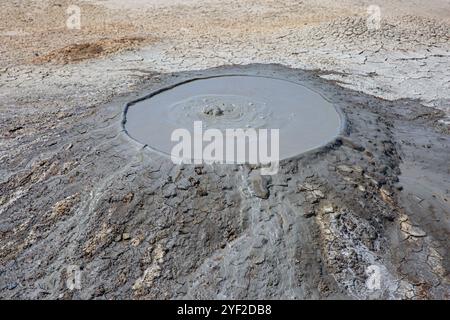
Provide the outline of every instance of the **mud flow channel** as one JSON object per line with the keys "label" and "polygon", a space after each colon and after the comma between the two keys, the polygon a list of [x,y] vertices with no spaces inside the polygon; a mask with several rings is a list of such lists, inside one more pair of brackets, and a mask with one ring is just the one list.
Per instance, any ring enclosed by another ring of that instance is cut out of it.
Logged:
{"label": "mud flow channel", "polygon": [[201,121],[203,130],[217,129],[225,133],[225,129],[279,129],[279,151],[280,159],[286,159],[324,145],[333,140],[339,133],[343,126],[343,118],[333,104],[326,100],[319,94],[304,86],[290,81],[260,76],[231,75],[190,80],[151,94],[128,105],[125,113],[124,126],[128,134],[137,141],[167,155],[170,154],[175,142],[171,141],[171,136],[174,130],[182,128],[187,130],[193,135],[194,121]]}

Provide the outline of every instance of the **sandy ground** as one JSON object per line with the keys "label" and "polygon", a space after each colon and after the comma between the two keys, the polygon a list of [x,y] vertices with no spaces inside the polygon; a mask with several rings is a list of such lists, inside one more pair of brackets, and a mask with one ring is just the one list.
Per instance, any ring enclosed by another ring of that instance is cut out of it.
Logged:
{"label": "sandy ground", "polygon": [[[0,3],[0,115],[1,119],[0,164],[0,296],[18,298],[183,298],[261,298],[265,297],[306,298],[348,297],[355,298],[448,298],[449,194],[450,182],[448,125],[450,110],[450,2],[445,0],[421,1],[272,1],[266,0],[244,1],[56,1],[14,0]],[[242,168],[210,181],[216,174],[187,171],[180,174],[162,159],[156,159],[137,148],[129,149],[129,142],[118,134],[122,104],[143,92],[207,72],[203,70],[224,65],[235,71],[246,64],[258,64],[241,70],[278,75],[309,83],[341,104],[354,123],[348,134],[351,143],[336,146],[311,168],[311,159],[301,159],[294,165],[288,163],[277,183],[270,183],[268,199],[255,198],[251,183],[241,177],[251,177],[251,170]],[[379,261],[387,284],[382,293],[369,293],[364,286],[364,267]],[[69,264],[81,265],[91,277],[84,278],[84,290],[67,290],[64,269]],[[367,30],[367,6],[379,4],[382,20],[379,30]],[[67,7],[75,4],[81,8],[81,30],[67,29]],[[277,229],[279,237],[263,238],[265,228]],[[196,191],[173,184],[188,179]],[[266,215],[252,226],[256,213],[251,207]],[[136,167],[146,171],[149,182],[138,175]],[[331,201],[333,215],[322,214]],[[355,185],[363,194],[354,195],[350,185]],[[184,218],[184,213],[192,214],[202,212],[199,217]],[[222,212],[209,221],[207,212]],[[361,166],[367,174],[356,178]],[[181,202],[191,201],[192,206],[182,207]],[[217,198],[226,198],[226,203],[217,204]],[[372,161],[361,162],[362,157],[373,157]],[[342,200],[342,193],[356,200]],[[280,64],[289,68],[261,64]]]}

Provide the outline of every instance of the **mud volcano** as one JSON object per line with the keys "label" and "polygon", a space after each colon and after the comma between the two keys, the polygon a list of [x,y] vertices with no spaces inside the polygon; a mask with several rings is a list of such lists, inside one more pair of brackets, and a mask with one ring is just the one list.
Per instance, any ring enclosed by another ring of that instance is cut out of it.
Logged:
{"label": "mud volcano", "polygon": [[299,84],[289,81],[267,77],[240,75],[227,75],[190,80],[153,93],[127,105],[124,121],[124,126],[128,134],[137,141],[164,154],[169,154],[175,143],[170,140],[172,131],[179,128],[188,129],[192,134],[194,121],[202,121],[203,129],[215,128],[220,130],[241,128],[268,129],[280,129],[280,159],[286,159],[324,145],[333,140],[341,130],[343,123],[342,117],[334,105],[326,100],[319,94]]}

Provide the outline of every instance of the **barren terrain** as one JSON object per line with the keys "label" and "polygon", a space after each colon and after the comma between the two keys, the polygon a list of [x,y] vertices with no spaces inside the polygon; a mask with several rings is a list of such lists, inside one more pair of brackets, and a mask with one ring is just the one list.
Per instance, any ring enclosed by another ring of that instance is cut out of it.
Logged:
{"label": "barren terrain", "polygon": [[[80,299],[263,298],[450,299],[449,255],[450,213],[450,2],[446,0],[419,1],[289,0],[207,1],[192,0],[150,1],[56,1],[13,0],[0,2],[0,298]],[[309,86],[340,107],[347,119],[347,129],[330,145],[283,162],[279,174],[270,178],[258,176],[252,166],[178,166],[131,140],[121,129],[124,104],[148,93],[193,77],[230,73],[274,76]],[[382,19],[379,30],[367,29],[367,6],[379,5]],[[70,4],[81,7],[81,29],[68,29],[66,23]],[[70,290],[66,284],[70,265],[80,267],[82,278],[81,289]],[[368,267],[375,265],[380,270],[382,287],[374,291],[367,286]]]}

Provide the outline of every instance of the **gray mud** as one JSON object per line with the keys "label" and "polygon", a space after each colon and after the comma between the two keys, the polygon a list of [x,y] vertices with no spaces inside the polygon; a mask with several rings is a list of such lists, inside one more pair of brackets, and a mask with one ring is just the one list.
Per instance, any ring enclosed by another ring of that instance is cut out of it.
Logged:
{"label": "gray mud", "polygon": [[[334,106],[317,93],[299,84],[279,79],[257,76],[230,75],[226,76],[197,79],[179,84],[162,91],[157,91],[142,99],[128,105],[125,117],[125,128],[129,135],[144,145],[169,156],[175,143],[171,139],[171,133],[178,129],[187,129],[193,137],[193,126],[195,121],[201,121],[204,130],[213,128],[221,130],[224,136],[226,129],[278,129],[280,137],[280,159],[286,159],[327,144],[337,136],[343,126],[343,121]],[[258,143],[258,139],[252,143]]]}
{"label": "gray mud", "polygon": [[[437,125],[444,114],[410,100],[388,101],[340,87],[333,83],[320,78],[319,74],[275,65],[250,65],[217,68],[203,71],[156,75],[147,81],[140,92],[101,106],[77,106],[58,113],[51,107],[10,108],[2,116],[0,177],[0,297],[5,298],[74,298],[89,299],[134,298],[138,299],[201,298],[302,298],[313,299],[336,298],[449,298],[449,276],[450,150],[450,136]],[[334,103],[346,115],[347,127],[333,143],[282,162],[279,174],[262,178],[254,166],[175,166],[167,157],[161,156],[131,139],[121,128],[123,105],[146,94],[189,79],[231,73],[251,74],[277,78],[304,84]],[[69,265],[78,265],[82,273],[81,289],[70,291],[66,285]],[[377,268],[380,279],[380,289],[372,290],[366,284],[371,266]]]}

